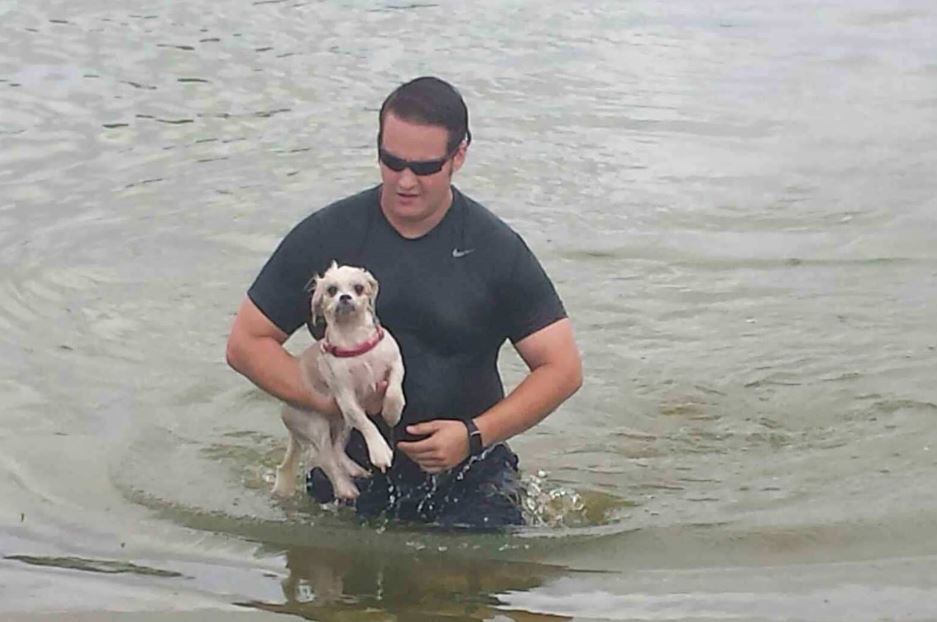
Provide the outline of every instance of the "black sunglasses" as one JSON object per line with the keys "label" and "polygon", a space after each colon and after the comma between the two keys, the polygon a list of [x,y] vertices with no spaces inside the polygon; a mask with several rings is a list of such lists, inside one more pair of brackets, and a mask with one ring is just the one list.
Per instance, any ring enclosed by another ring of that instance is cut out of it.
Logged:
{"label": "black sunglasses", "polygon": [[417,176],[426,176],[438,173],[449,159],[453,156],[456,150],[454,150],[444,157],[436,160],[416,161],[411,161],[403,159],[393,155],[379,147],[379,161],[395,172],[401,172],[408,168]]}

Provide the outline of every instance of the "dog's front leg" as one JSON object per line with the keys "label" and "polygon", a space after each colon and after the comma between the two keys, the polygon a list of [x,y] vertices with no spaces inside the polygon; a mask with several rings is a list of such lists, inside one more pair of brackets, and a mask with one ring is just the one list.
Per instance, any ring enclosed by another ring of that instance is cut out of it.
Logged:
{"label": "dog's front leg", "polygon": [[356,400],[353,392],[343,391],[335,395],[338,405],[349,425],[359,430],[362,434],[368,448],[370,463],[384,472],[392,465],[393,453],[374,423],[369,420],[365,412]]}
{"label": "dog's front leg", "polygon": [[405,400],[402,388],[404,373],[404,366],[399,356],[391,366],[387,379],[388,383],[382,407],[382,416],[388,425],[392,427],[399,423],[405,404]]}

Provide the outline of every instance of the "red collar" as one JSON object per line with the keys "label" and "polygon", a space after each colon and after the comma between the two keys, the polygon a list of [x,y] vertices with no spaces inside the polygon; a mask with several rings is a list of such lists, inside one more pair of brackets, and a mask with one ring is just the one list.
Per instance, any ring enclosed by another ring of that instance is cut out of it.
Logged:
{"label": "red collar", "polygon": [[326,352],[336,357],[343,358],[354,357],[365,353],[373,349],[384,337],[384,329],[378,325],[375,334],[365,342],[352,348],[340,348],[331,344],[325,339],[322,340],[322,349]]}

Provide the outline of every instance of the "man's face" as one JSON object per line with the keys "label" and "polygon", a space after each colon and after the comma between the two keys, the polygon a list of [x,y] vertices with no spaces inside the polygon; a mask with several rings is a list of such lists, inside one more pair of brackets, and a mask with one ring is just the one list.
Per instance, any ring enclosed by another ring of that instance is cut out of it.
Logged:
{"label": "man's face", "polygon": [[[416,175],[409,167],[397,172],[382,162],[380,166],[383,187],[381,197],[381,206],[389,221],[405,235],[409,232],[420,236],[441,220],[452,200],[451,181],[453,173],[461,168],[465,155],[465,147],[460,145],[455,154],[450,157],[438,172],[426,175]],[[393,158],[414,162],[423,162],[444,159],[447,155],[448,131],[443,127],[407,122],[388,112],[384,121],[381,149]]]}

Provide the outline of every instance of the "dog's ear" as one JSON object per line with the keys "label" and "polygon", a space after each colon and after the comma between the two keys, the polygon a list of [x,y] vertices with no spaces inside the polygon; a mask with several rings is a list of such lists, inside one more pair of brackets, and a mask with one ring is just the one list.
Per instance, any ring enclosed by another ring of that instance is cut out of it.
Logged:
{"label": "dog's ear", "polygon": [[368,287],[368,306],[373,315],[375,311],[376,300],[379,290],[379,284],[375,277],[367,270],[363,270],[365,279]]}
{"label": "dog's ear", "polygon": [[318,320],[323,315],[323,311],[322,307],[324,295],[324,288],[319,287],[322,277],[321,275],[313,275],[307,283],[305,290],[312,293],[310,307],[311,305],[311,323],[314,327]]}
{"label": "dog's ear", "polygon": [[309,279],[305,285],[303,289],[304,293],[310,294],[314,291],[316,284],[317,280],[320,278],[319,275],[313,274]]}

